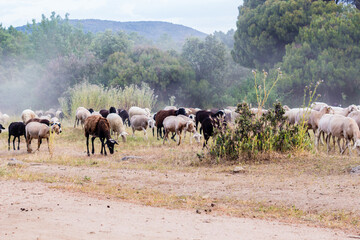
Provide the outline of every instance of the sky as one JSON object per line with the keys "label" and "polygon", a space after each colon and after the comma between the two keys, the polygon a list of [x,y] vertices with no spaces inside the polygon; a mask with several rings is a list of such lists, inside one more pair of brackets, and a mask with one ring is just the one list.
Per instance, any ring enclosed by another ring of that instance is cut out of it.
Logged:
{"label": "sky", "polygon": [[242,0],[237,1],[235,0],[59,0],[0,0],[0,22],[4,28],[11,25],[15,27],[25,25],[34,19],[39,22],[43,13],[48,18],[54,10],[54,12],[64,18],[65,14],[69,13],[69,19],[92,19],[111,20],[124,22],[129,21],[164,21],[187,26],[208,34],[218,31],[226,32],[231,29],[236,29],[236,22],[238,14],[238,7],[242,4]]}

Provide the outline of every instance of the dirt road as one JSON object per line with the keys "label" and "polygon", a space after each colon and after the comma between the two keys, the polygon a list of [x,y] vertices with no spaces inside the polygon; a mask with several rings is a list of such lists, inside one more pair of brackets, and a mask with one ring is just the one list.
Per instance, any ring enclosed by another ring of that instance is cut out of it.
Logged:
{"label": "dirt road", "polygon": [[349,239],[345,233],[327,229],[315,228],[299,225],[291,225],[261,220],[236,218],[203,214],[196,214],[195,212],[148,207],[102,198],[95,198],[85,194],[65,192],[49,188],[49,184],[33,182],[32,183],[17,181],[0,181],[0,239],[115,239],[253,239],[327,239]]}

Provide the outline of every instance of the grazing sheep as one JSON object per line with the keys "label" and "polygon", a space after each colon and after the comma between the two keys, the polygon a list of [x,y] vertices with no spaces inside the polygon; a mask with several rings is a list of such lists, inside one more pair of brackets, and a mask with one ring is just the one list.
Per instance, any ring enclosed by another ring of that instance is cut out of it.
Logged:
{"label": "grazing sheep", "polygon": [[[318,147],[318,143],[322,134],[324,135],[325,134],[327,135],[326,139],[331,137],[330,128],[330,122],[333,117],[337,115],[331,114],[324,114],[320,119],[318,123],[318,128],[315,134],[315,138],[317,138],[317,140],[315,143],[317,148]],[[327,152],[329,152],[331,150],[329,145],[327,145]],[[335,137],[333,137],[334,141],[334,150],[335,148]],[[326,141],[327,143],[327,140]]]}
{"label": "grazing sheep", "polygon": [[163,144],[165,144],[165,142],[168,138],[169,131],[170,132],[174,132],[179,137],[178,144],[179,146],[181,143],[181,134],[183,130],[191,132],[195,134],[196,132],[194,122],[191,120],[185,120],[184,118],[177,116],[169,116],[165,118],[163,122],[163,126],[165,131],[165,135],[164,137]]}
{"label": "grazing sheep", "polygon": [[[181,108],[177,110],[161,110],[156,113],[155,118],[155,125],[157,129],[157,139],[159,139],[159,134],[161,138],[162,137],[161,130],[163,127],[163,122],[165,118],[169,116],[186,115],[185,109],[183,108]],[[173,138],[175,136],[174,134]]]}
{"label": "grazing sheep", "polygon": [[39,150],[43,138],[47,138],[48,148],[49,152],[50,152],[49,141],[50,132],[51,130],[51,134],[55,132],[57,134],[61,133],[61,128],[58,124],[54,124],[50,127],[44,124],[37,122],[30,122],[26,125],[25,129],[26,135],[27,150],[30,154],[32,152],[31,143],[32,139],[38,139],[38,147],[36,151]]}
{"label": "grazing sheep", "polygon": [[79,120],[81,123],[82,129],[86,119],[90,116],[91,116],[91,115],[90,111],[83,107],[78,107],[76,113],[75,119],[74,128],[79,124]]}
{"label": "grazing sheep", "polygon": [[21,115],[21,116],[23,123],[29,122],[27,121],[33,118],[36,118],[37,116],[32,110],[28,109],[27,109],[23,111]]}
{"label": "grazing sheep", "polygon": [[110,113],[107,117],[107,121],[108,119],[110,126],[110,128],[114,133],[115,131],[116,139],[118,139],[119,135],[122,137],[123,142],[126,142],[126,135],[128,135],[128,134],[125,130],[125,128],[123,124],[123,122],[121,118],[118,114],[114,113]]}
{"label": "grazing sheep", "polygon": [[17,150],[20,150],[20,136],[22,136],[23,135],[26,140],[25,124],[22,122],[13,122],[9,125],[8,130],[8,135],[9,133],[8,140],[8,150],[10,150],[10,144],[11,136],[14,136],[13,141],[13,148],[15,151],[15,141],[17,137],[18,139],[18,146]]}
{"label": "grazing sheep", "polygon": [[147,140],[148,139],[147,134],[147,130],[146,132],[147,127],[154,128],[155,122],[151,117],[149,117],[142,115],[136,115],[131,118],[130,123],[133,133],[133,137],[135,133],[135,131],[142,131],[144,132],[144,136]]}
{"label": "grazing sheep", "polygon": [[[199,143],[200,143],[202,135],[197,132],[196,133],[196,129],[195,128],[195,133],[192,129],[186,129],[188,130],[184,131],[184,140],[186,136],[186,132],[189,132],[194,133],[192,137],[190,139],[190,145],[192,142],[192,138],[194,138],[198,144]],[[180,117],[187,122],[190,121],[192,121],[195,125],[195,121],[194,118],[191,118],[191,115],[188,117],[184,115],[177,115],[177,117]],[[192,116],[194,116],[193,114]]]}
{"label": "grazing sheep", "polygon": [[[196,113],[196,119],[195,117],[196,125],[196,129],[198,129],[198,123],[202,123],[204,119],[209,118],[211,117],[212,119],[217,121],[218,122],[224,115],[224,111],[222,110],[218,110],[218,111],[214,113],[210,111],[201,110]],[[200,129],[200,134],[202,131],[202,126]]]}
{"label": "grazing sheep", "polygon": [[129,115],[127,111],[123,109],[117,109],[118,114],[122,119],[124,124],[128,125],[130,128],[130,122]]}
{"label": "grazing sheep", "polygon": [[[94,116],[90,116],[86,118],[84,127],[85,131],[86,142],[87,148],[87,152],[88,156],[90,156],[89,147],[89,136],[92,135],[92,154],[94,154],[94,141],[96,137],[99,137],[101,142],[101,153],[102,155],[104,150],[105,157],[107,154],[105,144],[108,146],[111,155],[112,154],[114,153],[114,144],[118,144],[115,140],[111,139],[110,132],[110,124],[108,120],[100,116]],[[106,142],[104,142],[105,140],[106,138]]]}
{"label": "grazing sheep", "polygon": [[[340,153],[343,154],[348,147],[349,152],[350,156],[352,154],[350,146],[350,140],[354,140],[354,144],[353,148],[357,150],[358,153],[360,153],[360,131],[358,126],[354,119],[340,115],[334,115],[330,120],[329,125],[329,129],[330,135],[337,138],[337,142],[340,150]],[[343,137],[345,141],[345,148],[342,149],[340,145],[340,141]],[[327,144],[329,149],[330,140],[330,137],[327,138]]]}
{"label": "grazing sheep", "polygon": [[3,124],[7,124],[10,118],[9,115],[5,114],[2,114],[0,111],[0,123]]}
{"label": "grazing sheep", "polygon": [[47,119],[33,118],[29,120],[24,124],[26,125],[31,122],[38,122],[43,124],[47,124],[45,125],[50,126],[50,121]]}
{"label": "grazing sheep", "polygon": [[5,129],[1,123],[0,126],[0,134],[2,131],[3,130]]}
{"label": "grazing sheep", "polygon": [[134,107],[136,106],[129,108],[129,119],[133,118],[132,117],[132,116],[137,115],[144,115],[149,117],[151,116],[150,112],[151,111],[147,108]]}

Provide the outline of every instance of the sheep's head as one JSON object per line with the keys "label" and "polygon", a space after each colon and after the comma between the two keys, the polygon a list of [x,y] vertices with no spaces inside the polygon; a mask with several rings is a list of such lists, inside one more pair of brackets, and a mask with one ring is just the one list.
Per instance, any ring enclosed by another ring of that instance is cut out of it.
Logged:
{"label": "sheep's head", "polygon": [[155,121],[153,119],[149,119],[148,122],[149,129],[150,128],[154,128],[155,124]]}
{"label": "sheep's head", "polygon": [[56,122],[58,123],[53,123],[51,126],[51,131],[52,133],[56,132],[54,133],[58,134],[62,132],[61,126],[61,123],[60,123]]}
{"label": "sheep's head", "polygon": [[126,136],[129,135],[128,133],[124,131],[125,132],[120,133],[120,135],[122,138],[123,142],[126,142]]}
{"label": "sheep's head", "polygon": [[114,146],[115,144],[119,145],[118,144],[115,140],[111,139],[110,139],[106,141],[106,143],[110,152],[110,154],[113,154],[114,152]]}
{"label": "sheep's head", "polygon": [[196,142],[199,143],[200,143],[202,135],[200,133],[196,132],[195,132],[193,136],[194,139],[195,137]]}
{"label": "sheep's head", "polygon": [[349,113],[353,112],[354,111],[358,111],[358,109],[356,105],[350,105],[348,108]]}
{"label": "sheep's head", "polygon": [[187,121],[186,123],[185,130],[189,132],[193,132],[197,131],[195,129],[195,125],[193,121],[191,120],[192,121]]}
{"label": "sheep's head", "polygon": [[0,132],[1,134],[2,130],[6,129],[0,124]]}

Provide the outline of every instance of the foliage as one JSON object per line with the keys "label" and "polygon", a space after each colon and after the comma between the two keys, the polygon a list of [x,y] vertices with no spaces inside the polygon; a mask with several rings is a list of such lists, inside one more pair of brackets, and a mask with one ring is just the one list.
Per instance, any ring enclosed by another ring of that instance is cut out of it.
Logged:
{"label": "foliage", "polygon": [[69,116],[74,116],[77,108],[81,106],[86,108],[101,109],[108,109],[112,106],[117,108],[128,109],[132,106],[146,107],[150,109],[156,104],[157,96],[154,95],[154,91],[150,89],[148,85],[144,83],[139,87],[135,85],[126,86],[125,88],[105,88],[100,85],[95,85],[84,82],[74,86],[69,89],[59,101],[64,112]]}
{"label": "foliage", "polygon": [[220,159],[231,161],[254,161],[259,160],[259,154],[268,158],[272,152],[286,152],[309,145],[309,141],[304,141],[304,138],[300,134],[301,125],[289,125],[286,121],[285,112],[280,103],[274,104],[274,109],[269,109],[267,113],[258,118],[250,111],[248,104],[242,103],[238,105],[236,112],[240,113],[233,128],[225,128],[217,129],[214,139],[214,144],[212,144],[209,151],[211,156],[216,159],[222,158]]}
{"label": "foliage", "polygon": [[247,67],[255,68],[269,68],[280,62],[285,53],[285,46],[293,42],[298,34],[300,28],[309,25],[313,16],[325,13],[339,12],[341,8],[334,3],[328,3],[320,1],[313,2],[310,0],[269,0],[267,1],[249,0],[244,2],[243,6],[239,7],[239,14],[237,24],[237,29],[235,33],[235,41],[232,55],[235,61]]}
{"label": "foliage", "polygon": [[300,30],[299,35],[294,43],[286,47],[286,54],[283,61],[280,65],[284,72],[284,78],[281,85],[281,91],[292,91],[293,100],[288,103],[294,103],[298,102],[302,94],[300,90],[310,83],[319,80],[324,80],[324,84],[319,89],[324,101],[334,104],[349,104],[359,97],[360,85],[360,27],[360,12],[355,9],[347,8],[347,10],[340,14],[333,13],[315,17],[309,26]]}

